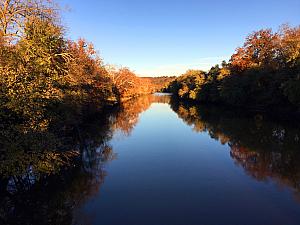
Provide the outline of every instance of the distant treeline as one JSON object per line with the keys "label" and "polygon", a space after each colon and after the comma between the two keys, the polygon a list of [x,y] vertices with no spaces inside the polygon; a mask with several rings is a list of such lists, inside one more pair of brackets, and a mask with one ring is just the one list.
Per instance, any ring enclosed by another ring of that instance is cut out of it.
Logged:
{"label": "distant treeline", "polygon": [[189,70],[172,82],[166,90],[173,93],[182,99],[186,99],[195,100],[200,102],[223,103],[234,106],[244,107],[256,109],[273,109],[295,111],[300,111],[300,27],[291,27],[287,25],[283,25],[276,33],[269,29],[264,29],[254,32],[247,37],[243,46],[236,49],[228,63],[223,61],[221,65],[214,66],[207,72],[199,70]]}

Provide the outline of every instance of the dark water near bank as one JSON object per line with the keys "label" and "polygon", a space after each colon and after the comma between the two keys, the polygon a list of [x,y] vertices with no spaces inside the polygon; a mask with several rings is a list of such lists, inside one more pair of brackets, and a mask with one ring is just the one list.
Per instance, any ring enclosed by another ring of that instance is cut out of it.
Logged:
{"label": "dark water near bank", "polygon": [[[64,175],[67,181],[57,183],[57,178],[47,183],[46,187],[35,189],[29,194],[22,193],[13,197],[3,197],[0,214],[6,223],[27,224],[68,224],[85,225],[92,224],[115,225],[218,225],[223,224],[262,225],[300,225],[300,130],[297,122],[282,122],[269,119],[263,115],[244,115],[240,112],[208,106],[198,106],[179,103],[164,94],[144,97],[125,103],[124,108],[114,115],[109,116],[105,129],[92,129],[91,135],[82,135],[84,140],[80,147],[84,148],[81,167],[70,173]],[[98,125],[92,122],[93,127]]]}

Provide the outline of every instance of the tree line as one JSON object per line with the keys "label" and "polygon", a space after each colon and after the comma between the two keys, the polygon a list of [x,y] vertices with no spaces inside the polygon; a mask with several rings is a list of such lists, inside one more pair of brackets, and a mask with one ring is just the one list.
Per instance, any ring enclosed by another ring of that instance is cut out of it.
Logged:
{"label": "tree line", "polygon": [[269,29],[264,29],[254,32],[247,36],[243,46],[236,49],[235,53],[231,57],[229,62],[224,61],[219,65],[215,65],[207,72],[199,70],[189,70],[171,83],[165,91],[172,92],[181,99],[195,100],[201,102],[224,103],[228,105],[258,109],[276,109],[300,111],[300,27],[291,27],[287,25],[282,25],[276,33]]}
{"label": "tree line", "polygon": [[103,61],[92,44],[83,39],[76,41],[66,39],[65,30],[61,23],[59,6],[50,0],[0,0],[0,7],[0,111],[2,117],[18,119],[31,128],[38,129],[47,128],[55,116],[64,111],[83,114],[85,109],[91,106],[99,108],[118,103],[125,99],[140,95],[157,91],[163,87],[153,83],[153,79],[141,78],[129,69],[125,67],[119,68],[104,65]]}

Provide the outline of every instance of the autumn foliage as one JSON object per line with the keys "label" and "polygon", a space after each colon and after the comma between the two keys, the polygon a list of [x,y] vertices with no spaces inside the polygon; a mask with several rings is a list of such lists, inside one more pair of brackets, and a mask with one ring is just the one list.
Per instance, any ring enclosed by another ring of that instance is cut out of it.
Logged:
{"label": "autumn foliage", "polygon": [[92,44],[83,39],[76,41],[67,39],[64,27],[60,24],[59,8],[52,0],[0,0],[0,131],[0,187],[2,177],[9,177],[14,176],[15,180],[23,181],[23,174],[33,173],[36,178],[42,175],[48,175],[57,173],[63,168],[73,162],[73,158],[83,156],[74,150],[76,146],[70,144],[70,139],[76,139],[74,133],[78,135],[78,140],[81,140],[80,126],[87,120],[100,114],[106,120],[106,111],[126,100],[137,96],[151,93],[160,90],[164,85],[153,84],[151,79],[141,78],[127,68],[115,68],[105,65],[103,61]]}
{"label": "autumn foliage", "polygon": [[67,118],[72,113],[83,114],[92,107],[100,109],[109,105],[113,105],[130,98],[140,95],[151,93],[163,88],[156,84],[154,88],[150,79],[141,78],[127,68],[114,68],[104,65],[103,61],[92,44],[83,39],[77,41],[69,40],[65,37],[64,29],[59,22],[59,11],[57,5],[48,0],[2,0],[0,6],[1,13],[0,20],[0,86],[1,112],[19,119],[33,129],[46,129],[55,118],[51,117],[64,111],[68,113]]}

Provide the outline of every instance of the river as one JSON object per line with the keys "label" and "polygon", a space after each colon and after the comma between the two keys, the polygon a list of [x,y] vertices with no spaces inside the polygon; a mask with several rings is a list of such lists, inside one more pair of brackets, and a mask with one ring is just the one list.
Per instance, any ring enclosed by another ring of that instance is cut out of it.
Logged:
{"label": "river", "polygon": [[[83,154],[83,169],[71,178],[68,187],[56,187],[51,200],[44,197],[35,197],[34,201],[45,202],[48,219],[52,224],[97,225],[218,225],[222,224],[239,225],[300,225],[300,129],[296,122],[279,121],[260,114],[245,114],[239,111],[209,106],[198,106],[171,100],[171,96],[162,94],[150,95],[127,102],[122,110],[116,115],[109,118],[109,137],[98,146],[90,145],[91,141],[85,141],[83,148],[90,149]],[[26,212],[27,217],[35,217],[34,222],[41,221],[42,212],[37,211]],[[91,159],[88,153],[92,149],[95,154]],[[19,219],[25,219],[23,214]]]}

